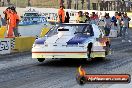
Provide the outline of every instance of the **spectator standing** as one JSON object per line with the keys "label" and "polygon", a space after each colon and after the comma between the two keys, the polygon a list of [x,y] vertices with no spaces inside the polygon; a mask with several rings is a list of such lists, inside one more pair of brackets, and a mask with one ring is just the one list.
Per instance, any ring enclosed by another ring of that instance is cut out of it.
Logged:
{"label": "spectator standing", "polygon": [[[10,9],[10,13],[9,11],[7,19],[8,20],[8,24],[7,37],[9,38],[13,38],[14,36],[15,34],[15,37],[18,37],[18,32],[16,28],[17,28],[17,24],[18,16],[17,18],[18,15],[16,13],[15,7],[11,7]],[[14,35],[13,34],[14,31]]]}
{"label": "spectator standing", "polygon": [[90,0],[87,0],[87,9],[90,10]]}
{"label": "spectator standing", "polygon": [[108,1],[106,0],[104,0],[104,7],[105,11],[108,11]]}
{"label": "spectator standing", "polygon": [[86,17],[84,16],[82,11],[80,11],[79,10],[78,15],[76,19],[76,22],[79,23],[85,23],[86,21]]}
{"label": "spectator standing", "polygon": [[8,6],[10,5],[10,0],[7,0]]}
{"label": "spectator standing", "polygon": [[118,11],[119,11],[119,0],[115,0],[115,10]]}
{"label": "spectator standing", "polygon": [[119,12],[120,20],[120,37],[122,36],[122,32],[123,24],[122,26],[121,21],[124,16],[124,12],[120,13],[122,12]]}
{"label": "spectator standing", "polygon": [[116,24],[118,15],[118,12],[115,12],[115,14],[112,18],[112,20],[114,23],[115,24]]}
{"label": "spectator standing", "polygon": [[2,7],[2,0],[0,0],[0,7]]}
{"label": "spectator standing", "polygon": [[122,12],[126,12],[126,4],[124,0],[122,0],[121,5],[121,10]]}
{"label": "spectator standing", "polygon": [[69,23],[70,17],[68,12],[66,12],[65,21],[65,23]]}
{"label": "spectator standing", "polygon": [[7,23],[8,27],[7,34],[7,38],[13,38],[14,37],[13,34],[13,29],[15,28],[16,24],[16,20],[14,16],[14,12],[10,9],[12,9],[12,8],[9,9],[9,13],[7,13]]}
{"label": "spectator standing", "polygon": [[121,37],[121,31],[122,33],[121,29],[122,31],[121,26],[121,12],[119,12],[117,16],[116,14],[117,24],[118,32],[118,36]]}
{"label": "spectator standing", "polygon": [[0,14],[0,29],[2,25],[2,18]]}
{"label": "spectator standing", "polygon": [[7,24],[8,21],[8,16],[10,12],[10,7],[9,7],[2,13],[6,16],[4,18]]}
{"label": "spectator standing", "polygon": [[[11,12],[11,8],[9,7],[3,12],[5,16],[4,19],[7,30],[7,37],[12,36],[14,35],[11,34],[9,34],[13,32],[10,30],[11,28],[9,24],[10,20],[9,19]],[[11,31],[11,32],[10,33],[10,31]]]}
{"label": "spectator standing", "polygon": [[87,23],[91,21],[90,20],[89,13],[88,12],[84,12],[86,13],[84,14],[86,18],[86,21]]}
{"label": "spectator standing", "polygon": [[59,0],[60,6],[64,6],[64,0]]}
{"label": "spectator standing", "polygon": [[83,7],[84,5],[84,0],[81,0],[82,8],[83,9],[85,8]]}
{"label": "spectator standing", "polygon": [[126,11],[129,12],[130,10],[131,5],[131,1],[129,0],[127,1],[126,2]]}
{"label": "spectator standing", "polygon": [[100,6],[100,11],[103,11],[104,7],[104,0],[101,0],[100,4],[99,2]]}
{"label": "spectator standing", "polygon": [[127,15],[127,14],[126,12],[121,20],[122,30],[122,42],[125,42],[127,39],[129,43],[130,42],[132,41],[129,39],[128,29],[129,31],[128,25],[130,20],[131,20]]}
{"label": "spectator standing", "polygon": [[98,20],[98,14],[94,14],[96,13],[94,12],[93,11],[90,17],[90,20],[92,24],[97,24]]}
{"label": "spectator standing", "polygon": [[78,10],[78,0],[74,0],[74,9]]}
{"label": "spectator standing", "polygon": [[6,26],[6,22],[5,21],[0,14],[0,26]]}
{"label": "spectator standing", "polygon": [[105,29],[105,35],[108,36],[109,36],[111,25],[111,19],[108,13],[106,13],[105,16],[104,20],[105,24],[104,31]]}
{"label": "spectator standing", "polygon": [[60,8],[58,12],[58,22],[63,23],[65,22],[65,15],[64,6],[60,6]]}
{"label": "spectator standing", "polygon": [[28,6],[31,6],[31,0],[28,0]]}
{"label": "spectator standing", "polygon": [[131,9],[129,10],[132,10],[132,1],[130,1],[131,5]]}
{"label": "spectator standing", "polygon": [[1,5],[3,8],[5,4],[4,1],[5,0],[1,0]]}
{"label": "spectator standing", "polygon": [[19,37],[18,27],[19,23],[20,20],[18,15],[16,11],[17,10],[14,10],[14,14],[16,21],[16,25],[13,30],[14,32],[15,37]]}
{"label": "spectator standing", "polygon": [[67,0],[67,9],[71,9],[71,6],[72,0]]}
{"label": "spectator standing", "polygon": [[92,4],[93,10],[97,10],[98,6],[98,4],[97,6],[98,0],[91,0]]}
{"label": "spectator standing", "polygon": [[113,7],[113,2],[112,1],[108,1],[108,8],[109,6],[108,11],[111,11]]}
{"label": "spectator standing", "polygon": [[111,29],[116,30],[118,31],[117,20],[118,16],[118,12],[115,12],[115,14],[112,18],[111,20],[112,26],[111,24]]}
{"label": "spectator standing", "polygon": [[118,28],[116,22],[116,18],[113,16],[111,20],[111,30],[117,30],[118,32]]}

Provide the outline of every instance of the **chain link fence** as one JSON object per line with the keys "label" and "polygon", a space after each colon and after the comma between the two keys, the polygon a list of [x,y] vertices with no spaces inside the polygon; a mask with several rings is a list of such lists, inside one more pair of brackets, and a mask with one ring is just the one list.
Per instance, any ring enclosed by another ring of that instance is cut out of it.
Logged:
{"label": "chain link fence", "polygon": [[66,9],[77,9],[81,10],[79,9],[89,10],[93,10],[108,11],[120,11],[124,12],[128,11],[132,11],[132,0],[0,0],[0,6],[8,6],[13,4],[14,5],[18,7],[24,7],[31,6],[36,7],[51,8],[59,8],[60,5],[64,5]]}

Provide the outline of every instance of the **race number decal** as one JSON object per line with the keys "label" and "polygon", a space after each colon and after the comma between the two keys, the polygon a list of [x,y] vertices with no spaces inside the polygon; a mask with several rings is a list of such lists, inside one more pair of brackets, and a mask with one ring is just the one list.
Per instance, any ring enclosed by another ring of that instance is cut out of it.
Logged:
{"label": "race number decal", "polygon": [[11,48],[10,39],[0,39],[0,54],[7,54],[11,52]]}

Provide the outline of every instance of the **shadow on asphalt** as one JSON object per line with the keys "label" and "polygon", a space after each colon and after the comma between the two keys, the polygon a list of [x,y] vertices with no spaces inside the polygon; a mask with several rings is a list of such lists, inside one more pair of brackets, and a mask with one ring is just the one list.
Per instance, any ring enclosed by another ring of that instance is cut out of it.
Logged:
{"label": "shadow on asphalt", "polygon": [[51,66],[56,67],[76,67],[83,66],[84,67],[97,65],[102,64],[106,64],[110,62],[110,59],[107,59],[97,58],[95,59],[94,59],[86,61],[81,60],[77,59],[61,59],[47,60],[46,61],[39,64],[36,66],[50,66],[53,67]]}

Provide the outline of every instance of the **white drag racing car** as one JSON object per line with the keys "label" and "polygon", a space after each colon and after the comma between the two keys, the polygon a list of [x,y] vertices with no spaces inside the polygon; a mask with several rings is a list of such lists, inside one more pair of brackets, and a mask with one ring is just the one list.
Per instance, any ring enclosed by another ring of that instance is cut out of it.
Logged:
{"label": "white drag racing car", "polygon": [[102,30],[98,28],[98,26],[94,24],[82,23],[66,23],[62,24],[58,24],[51,29],[45,36],[45,37],[37,39],[34,43],[33,45],[32,52],[32,58],[37,58],[40,63],[46,59],[51,58],[70,58],[83,59],[87,60],[89,58],[104,57],[109,53],[110,47],[110,42],[108,38],[104,36],[104,34]]}

